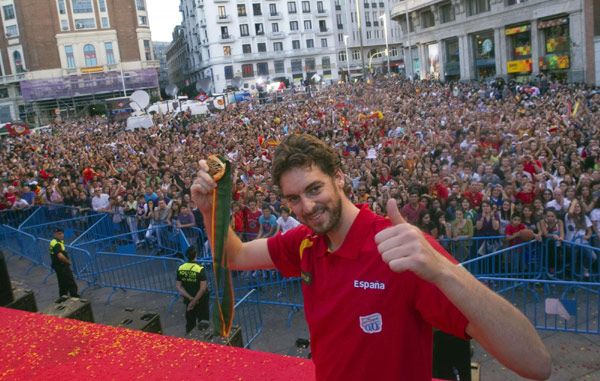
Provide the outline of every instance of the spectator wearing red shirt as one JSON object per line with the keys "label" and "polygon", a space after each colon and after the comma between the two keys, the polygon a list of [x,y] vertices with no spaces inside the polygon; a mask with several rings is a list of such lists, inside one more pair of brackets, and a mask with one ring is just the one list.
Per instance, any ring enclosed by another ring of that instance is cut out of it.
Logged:
{"label": "spectator wearing red shirt", "polygon": [[533,189],[533,185],[529,182],[527,182],[523,185],[523,189],[519,191],[516,191],[516,187],[513,183],[514,195],[516,200],[520,200],[521,201],[525,204],[533,204],[533,202],[536,196],[536,194]]}
{"label": "spectator wearing red shirt", "polygon": [[248,205],[244,207],[243,211],[244,219],[244,231],[246,240],[251,240],[255,239],[259,231],[260,227],[259,219],[262,214],[261,210],[257,208],[257,201],[254,197],[248,198]]}
{"label": "spectator wearing red shirt", "polygon": [[511,222],[505,229],[505,235],[506,239],[512,246],[517,245],[523,242],[520,238],[520,234],[519,232],[526,229],[525,225],[521,221],[521,215],[518,213],[513,213],[511,217]]}
{"label": "spectator wearing red shirt", "polygon": [[409,203],[404,206],[401,211],[402,215],[410,224],[417,225],[420,214],[423,211],[427,209],[424,204],[419,202],[419,193],[417,189],[413,187],[409,194]]}
{"label": "spectator wearing red shirt", "polygon": [[437,198],[441,200],[442,206],[445,206],[449,196],[449,193],[447,187],[443,185],[440,181],[440,177],[438,173],[434,172],[431,176],[431,184],[429,187],[429,193],[434,199]]}
{"label": "spectator wearing red shirt", "polygon": [[8,191],[4,193],[4,196],[6,200],[9,204],[9,206],[12,206],[14,204],[16,197],[17,192],[15,190],[14,186],[9,186],[7,190]]}
{"label": "spectator wearing red shirt", "polygon": [[534,160],[529,150],[525,150],[525,153],[523,163],[523,170],[531,175],[532,179],[534,179],[537,173],[541,172],[542,170],[542,166],[539,160]]}
{"label": "spectator wearing red shirt", "polygon": [[480,205],[484,198],[484,194],[480,192],[479,187],[479,183],[475,180],[470,181],[469,189],[464,193],[464,197],[468,198],[471,202],[473,209],[478,210]]}

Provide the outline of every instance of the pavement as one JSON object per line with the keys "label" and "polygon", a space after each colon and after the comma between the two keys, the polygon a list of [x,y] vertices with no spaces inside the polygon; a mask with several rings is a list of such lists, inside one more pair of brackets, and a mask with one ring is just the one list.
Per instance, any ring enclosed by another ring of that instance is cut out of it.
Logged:
{"label": "pavement", "polygon": [[[91,301],[95,322],[101,324],[106,324],[118,312],[128,307],[159,313],[164,335],[185,338],[184,306],[180,299],[175,302],[171,314],[168,309],[173,297],[167,295],[138,291],[117,291],[110,297],[110,304],[106,302],[113,289],[101,287],[89,287],[82,296]],[[551,380],[600,380],[600,335],[579,334],[555,331],[537,330],[551,355],[553,362],[553,370]],[[263,324],[263,330],[251,344],[249,349],[285,355],[291,353],[298,338],[309,339],[309,334],[303,311],[293,312],[290,327],[286,326],[290,308],[262,305],[261,309]],[[59,295],[56,275],[50,275],[44,284],[44,279],[48,274],[48,270],[40,266],[34,267],[26,274],[32,262],[14,255],[7,262],[10,278],[19,287],[33,290],[39,311],[55,301]],[[521,380],[521,378],[503,366],[488,353],[476,342],[472,341],[473,354],[472,362],[480,364],[481,381],[492,381]],[[85,287],[85,283],[78,281],[80,292]]]}

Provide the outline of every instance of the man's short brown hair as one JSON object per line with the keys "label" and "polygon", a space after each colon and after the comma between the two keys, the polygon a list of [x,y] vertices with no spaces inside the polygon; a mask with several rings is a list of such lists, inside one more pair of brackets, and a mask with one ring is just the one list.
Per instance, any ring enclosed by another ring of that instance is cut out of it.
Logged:
{"label": "man's short brown hair", "polygon": [[293,168],[304,167],[308,167],[315,165],[324,173],[333,178],[340,168],[340,160],[337,154],[326,143],[313,136],[304,134],[302,135],[291,135],[285,138],[275,150],[272,171],[274,181],[279,187],[282,175],[287,171]]}

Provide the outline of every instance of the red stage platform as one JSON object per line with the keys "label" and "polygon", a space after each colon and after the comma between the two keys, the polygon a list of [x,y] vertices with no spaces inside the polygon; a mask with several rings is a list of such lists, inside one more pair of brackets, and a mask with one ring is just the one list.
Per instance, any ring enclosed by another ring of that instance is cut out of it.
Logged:
{"label": "red stage platform", "polygon": [[75,379],[126,380],[135,379],[158,380],[162,379],[187,380],[314,380],[314,366],[312,361],[206,343],[54,317],[4,308],[0,308],[0,380],[54,380]]}

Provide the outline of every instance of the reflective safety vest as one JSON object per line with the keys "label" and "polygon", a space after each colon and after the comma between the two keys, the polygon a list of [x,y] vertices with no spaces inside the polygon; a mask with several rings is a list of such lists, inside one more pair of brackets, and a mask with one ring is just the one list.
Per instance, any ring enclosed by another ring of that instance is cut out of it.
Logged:
{"label": "reflective safety vest", "polygon": [[50,243],[49,248],[50,254],[52,261],[52,265],[60,265],[64,263],[58,258],[57,253],[61,252],[68,258],[64,244],[62,240],[57,240],[55,237]]}

